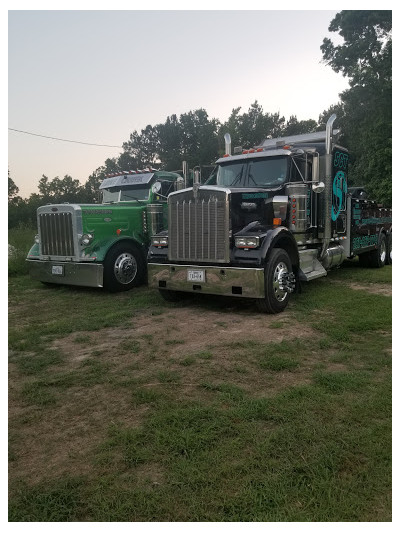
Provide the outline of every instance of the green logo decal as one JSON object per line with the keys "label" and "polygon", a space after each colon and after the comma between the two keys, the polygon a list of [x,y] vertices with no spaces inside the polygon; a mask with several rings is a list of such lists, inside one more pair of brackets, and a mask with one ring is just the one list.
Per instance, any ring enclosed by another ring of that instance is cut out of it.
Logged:
{"label": "green logo decal", "polygon": [[332,204],[331,217],[333,221],[336,221],[338,217],[340,212],[343,208],[345,204],[345,198],[347,191],[347,187],[346,174],[342,171],[338,171],[335,176],[332,187]]}
{"label": "green logo decal", "polygon": [[243,193],[242,195],[242,199],[249,199],[264,198],[268,198],[268,193]]}

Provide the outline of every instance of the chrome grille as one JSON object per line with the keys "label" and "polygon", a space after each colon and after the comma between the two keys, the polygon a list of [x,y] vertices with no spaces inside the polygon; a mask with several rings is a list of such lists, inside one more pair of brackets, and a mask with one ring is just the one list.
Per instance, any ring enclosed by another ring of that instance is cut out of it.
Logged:
{"label": "chrome grille", "polygon": [[74,256],[74,246],[73,229],[72,212],[59,212],[57,213],[44,213],[38,215],[39,221],[39,230],[42,255],[57,256]]}
{"label": "chrome grille", "polygon": [[200,188],[195,197],[192,190],[186,190],[169,196],[169,259],[181,261],[216,262],[229,262],[229,198],[227,190],[206,189]]}

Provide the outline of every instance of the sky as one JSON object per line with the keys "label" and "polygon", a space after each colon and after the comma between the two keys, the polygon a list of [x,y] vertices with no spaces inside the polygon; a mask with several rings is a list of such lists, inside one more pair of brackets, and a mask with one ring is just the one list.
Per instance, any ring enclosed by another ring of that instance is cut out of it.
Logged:
{"label": "sky", "polygon": [[[109,158],[117,157],[132,132],[162,122],[173,113],[179,115],[203,107],[210,117],[225,121],[236,106],[246,111],[256,99],[266,112],[278,113],[288,119],[291,114],[300,119],[318,119],[320,113],[339,101],[339,94],[348,87],[347,79],[322,63],[321,45],[324,37],[338,38],[327,30],[337,11],[295,10],[214,11],[154,10],[56,10],[14,10],[10,7],[8,13],[8,129],[8,165],[10,176],[19,188],[19,196],[26,197],[36,191],[39,180],[43,174],[51,179],[68,175],[82,183]],[[64,142],[37,136],[39,135],[74,141]],[[11,130],[17,130],[37,134],[32,135]]]}

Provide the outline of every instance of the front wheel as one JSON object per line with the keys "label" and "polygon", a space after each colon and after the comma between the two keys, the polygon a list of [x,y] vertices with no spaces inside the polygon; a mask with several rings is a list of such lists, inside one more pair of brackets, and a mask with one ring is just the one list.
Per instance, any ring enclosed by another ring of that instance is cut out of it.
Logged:
{"label": "front wheel", "polygon": [[126,291],[143,283],[145,276],[145,264],[141,254],[135,246],[129,243],[118,243],[107,255],[104,264],[104,284],[105,288],[112,292]]}
{"label": "front wheel", "polygon": [[286,251],[280,248],[276,248],[271,251],[270,257],[264,269],[265,297],[256,301],[258,309],[262,312],[271,313],[277,313],[281,312],[287,307],[290,293],[293,292],[295,280],[290,259]]}

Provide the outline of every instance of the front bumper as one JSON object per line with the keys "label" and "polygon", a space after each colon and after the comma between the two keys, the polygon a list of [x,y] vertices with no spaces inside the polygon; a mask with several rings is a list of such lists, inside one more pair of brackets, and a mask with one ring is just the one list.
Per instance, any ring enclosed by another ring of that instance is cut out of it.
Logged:
{"label": "front bumper", "polygon": [[[203,266],[189,265],[163,264],[148,263],[148,283],[150,287],[177,291],[194,292],[227,296],[234,296],[250,298],[265,298],[264,281],[264,268],[252,268]],[[204,271],[204,281],[200,282],[188,281],[188,270],[200,270]]]}
{"label": "front bumper", "polygon": [[[94,287],[103,287],[103,264],[87,263],[67,262],[43,260],[35,260],[27,259],[28,266],[30,275],[33,279],[49,283],[83,286]],[[54,271],[58,271],[62,274],[55,274]],[[61,267],[54,270],[53,267]]]}

